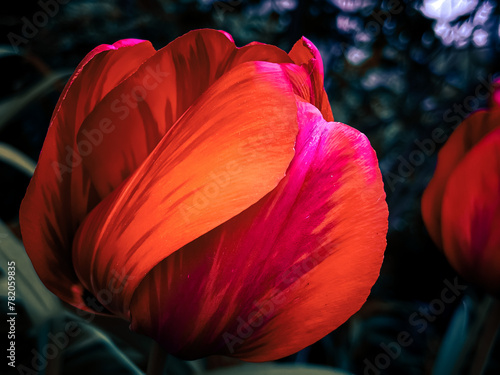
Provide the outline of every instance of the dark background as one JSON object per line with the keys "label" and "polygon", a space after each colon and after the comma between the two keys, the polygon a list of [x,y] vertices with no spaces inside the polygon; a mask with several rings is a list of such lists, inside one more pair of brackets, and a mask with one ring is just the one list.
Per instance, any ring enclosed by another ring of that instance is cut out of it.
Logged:
{"label": "dark background", "polygon": [[[318,343],[282,361],[324,364],[361,374],[384,351],[383,346],[396,341],[400,332],[408,332],[413,342],[401,350],[380,373],[395,374],[422,374],[431,372],[440,349],[454,354],[448,358],[452,367],[462,348],[448,344],[443,350],[445,333],[454,330],[451,320],[460,307],[466,307],[470,318],[461,325],[473,325],[479,313],[484,296],[481,290],[471,286],[443,311],[426,318],[418,324],[411,318],[414,314],[436,306],[433,301],[440,298],[446,279],[453,283],[456,276],[444,257],[428,237],[420,215],[421,195],[434,170],[438,150],[457,124],[471,112],[488,104],[490,82],[497,72],[500,53],[500,7],[493,1],[447,1],[436,10],[436,1],[323,0],[211,1],[110,0],[106,1],[66,0],[62,1],[16,1],[2,6],[0,20],[0,73],[1,77],[0,104],[21,98],[26,99],[21,110],[9,112],[7,121],[0,121],[0,141],[13,146],[35,160],[41,148],[53,108],[65,83],[64,78],[47,85],[35,95],[32,88],[50,80],[53,74],[74,69],[81,59],[97,45],[125,38],[149,39],[157,49],[190,30],[200,28],[223,29],[232,34],[237,45],[241,46],[255,40],[276,45],[287,51],[303,35],[315,43],[322,55],[325,68],[325,84],[336,120],[353,126],[367,135],[377,153],[384,179],[390,213],[387,251],[381,275],[365,307],[347,323]],[[25,174],[0,161],[0,218],[16,231],[19,206],[29,180]],[[499,373],[500,345],[497,341],[487,373]],[[472,352],[465,350],[463,357],[468,359]],[[51,8],[45,8],[40,3],[52,3]],[[143,366],[144,359],[138,355],[139,366]],[[465,337],[466,343],[474,339]]]}

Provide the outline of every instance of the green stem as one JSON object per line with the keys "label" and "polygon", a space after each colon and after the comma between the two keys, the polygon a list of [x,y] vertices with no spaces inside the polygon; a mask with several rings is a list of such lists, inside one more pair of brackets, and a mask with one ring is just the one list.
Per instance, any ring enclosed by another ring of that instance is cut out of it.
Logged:
{"label": "green stem", "polygon": [[152,344],[148,362],[147,369],[147,375],[160,375],[164,374],[165,367],[167,360],[167,353],[160,346],[155,340]]}
{"label": "green stem", "polygon": [[464,370],[467,366],[467,361],[471,356],[477,346],[481,331],[491,306],[492,302],[492,298],[488,296],[476,305],[475,310],[475,318],[474,320],[467,329],[467,339],[462,347],[459,354],[456,359],[452,370],[450,374],[459,374],[465,373]]}
{"label": "green stem", "polygon": [[498,299],[494,299],[492,304],[489,309],[488,313],[477,347],[473,360],[470,372],[471,375],[480,375],[485,372],[490,354],[500,327],[500,302]]}

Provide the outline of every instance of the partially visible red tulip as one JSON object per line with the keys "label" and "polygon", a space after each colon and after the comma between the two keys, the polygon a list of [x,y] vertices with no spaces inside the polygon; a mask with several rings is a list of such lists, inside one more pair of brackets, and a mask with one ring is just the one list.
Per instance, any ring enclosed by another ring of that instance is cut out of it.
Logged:
{"label": "partially visible red tulip", "polygon": [[422,197],[422,215],[427,228],[432,238],[438,246],[442,248],[451,265],[464,277],[479,284],[496,295],[500,295],[500,109],[496,101],[499,91],[495,91],[490,109],[474,112],[459,125],[439,152],[436,170]]}
{"label": "partially visible red tulip", "polygon": [[388,212],[376,156],[365,136],[351,127],[334,122],[323,84],[323,65],[317,48],[303,37],[288,54],[273,46],[255,43],[237,49],[228,34],[212,30],[199,30],[188,33],[156,52],[148,41],[126,40],[96,48],[80,63],[57,104],[37,167],[19,211],[24,244],[35,268],[45,285],[63,300],[79,308],[100,313],[111,313],[130,321],[132,329],[155,338],[168,352],[188,359],[213,354],[225,354],[251,361],[273,360],[293,353],[320,339],[348,319],[362,306],[379,274],[385,247]]}

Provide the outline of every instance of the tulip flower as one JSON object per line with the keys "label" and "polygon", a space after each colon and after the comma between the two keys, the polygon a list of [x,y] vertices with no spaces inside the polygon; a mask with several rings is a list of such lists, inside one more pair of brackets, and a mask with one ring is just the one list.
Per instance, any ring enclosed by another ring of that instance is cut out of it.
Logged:
{"label": "tulip flower", "polygon": [[272,45],[254,43],[237,49],[230,35],[216,30],[195,30],[156,51],[149,42],[131,39],[97,47],[84,58],[70,79],[57,103],[35,172],[21,206],[20,221],[25,248],[43,284],[63,300],[83,310],[117,316],[129,321],[132,330],[151,336],[169,352],[183,358],[197,358],[212,354],[224,354],[250,361],[265,361],[287,356],[313,343],[343,323],[362,306],[379,274],[385,248],[388,214],[381,176],[374,150],[365,136],[349,126],[334,121],[323,83],[323,64],[317,48],[304,37],[287,53]]}
{"label": "tulip flower", "polygon": [[422,215],[429,233],[434,241],[443,251],[450,263],[463,277],[484,287],[496,295],[500,295],[500,112],[497,89],[491,102],[491,108],[475,112],[468,117],[456,128],[439,153],[437,165],[434,175],[422,197]]}

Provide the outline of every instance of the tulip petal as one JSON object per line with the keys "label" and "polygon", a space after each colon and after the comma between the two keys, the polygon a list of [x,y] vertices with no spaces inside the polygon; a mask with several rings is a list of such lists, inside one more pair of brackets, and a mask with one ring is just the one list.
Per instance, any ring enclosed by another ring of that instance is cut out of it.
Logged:
{"label": "tulip petal", "polygon": [[258,45],[239,48],[224,34],[215,30],[195,30],[178,38],[159,51],[139,68],[136,73],[113,90],[96,108],[83,125],[78,136],[79,143],[86,142],[94,134],[98,144],[83,159],[84,166],[89,173],[101,199],[105,197],[126,179],[146,158],[172,126],[195,101],[215,82],[232,68],[248,61],[268,61],[278,63],[291,63],[291,60],[285,52],[276,47],[267,45]]}
{"label": "tulip petal", "polygon": [[444,251],[447,257],[456,270],[466,278],[483,286],[496,295],[500,294],[500,235],[500,127],[485,136],[478,144],[471,149],[454,170],[448,180],[443,198],[442,215],[442,230]]}
{"label": "tulip petal", "polygon": [[324,71],[322,58],[317,48],[311,41],[304,37],[302,37],[292,48],[289,54],[295,64],[304,66],[308,71],[312,81],[314,89],[310,100],[306,99],[320,110],[323,116],[326,121],[334,121],[334,120],[327,94],[324,88]]}
{"label": "tulip petal", "polygon": [[172,254],[152,270],[138,287],[131,305],[131,328],[154,338],[172,354],[190,359],[212,354],[225,354],[251,361],[269,361],[289,355],[315,342],[343,323],[362,306],[378,276],[386,243],[388,213],[382,181],[375,154],[365,136],[349,126],[324,121],[317,109],[308,103],[299,102],[299,132],[295,155],[286,176],[272,192],[247,210]]}
{"label": "tulip petal", "polygon": [[431,237],[438,246],[442,248],[441,222],[442,224],[441,215],[442,203],[445,189],[448,179],[456,167],[474,145],[476,145],[482,138],[496,127],[500,126],[500,111],[491,111],[481,110],[472,114],[459,125],[439,152],[437,166],[434,175],[423,194],[421,204],[422,216]]}
{"label": "tulip petal", "polygon": [[216,30],[226,36],[233,44],[234,42],[234,40],[231,34],[223,30]]}
{"label": "tulip petal", "polygon": [[111,89],[137,69],[141,63],[155,52],[150,43],[134,39],[120,41],[112,45],[101,45],[90,52],[78,66],[66,86],[56,106],[39,159],[38,164],[20,209],[20,223],[25,247],[36,271],[48,289],[65,301],[86,309],[82,301],[82,288],[73,270],[71,258],[71,245],[73,233],[89,209],[95,205],[97,197],[88,177],[82,170],[81,161],[76,152],[76,135],[84,119],[93,108]]}
{"label": "tulip petal", "polygon": [[[140,167],[90,213],[78,231],[74,241],[73,254],[74,265],[79,277],[103,304],[116,313],[127,317],[130,300],[135,289],[145,275],[162,260],[183,246],[238,214],[259,200],[279,183],[293,157],[297,131],[297,115],[294,95],[282,67],[278,64],[263,62],[249,62],[233,68],[207,90],[174,125]],[[108,302],[100,291],[120,288],[120,295]],[[116,274],[128,276],[126,286],[121,285]]]}

